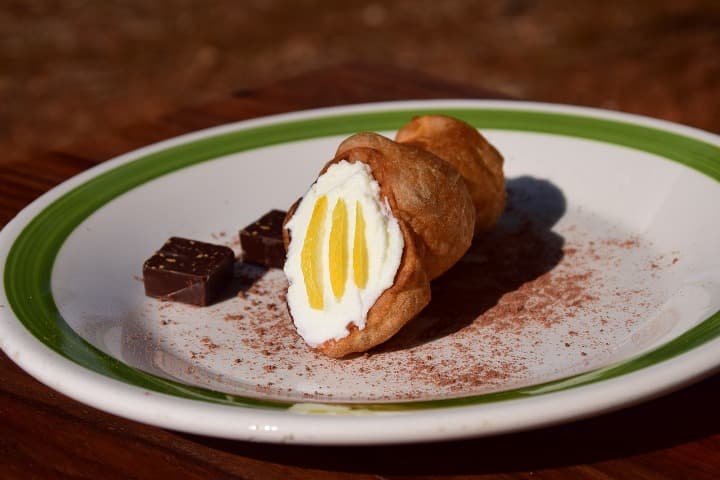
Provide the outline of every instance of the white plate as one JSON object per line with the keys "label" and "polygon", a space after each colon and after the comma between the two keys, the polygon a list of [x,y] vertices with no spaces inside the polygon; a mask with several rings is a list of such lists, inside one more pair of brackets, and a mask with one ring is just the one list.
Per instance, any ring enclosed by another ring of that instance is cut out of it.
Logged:
{"label": "white plate", "polygon": [[[362,444],[443,439],[494,434],[566,421],[614,409],[676,389],[713,372],[720,363],[720,221],[720,140],[715,135],[657,120],[583,108],[519,102],[477,101],[430,101],[359,105],[282,115],[205,130],[132,152],[85,172],[45,194],[17,216],[0,234],[4,288],[0,297],[0,337],[2,349],[27,372],[58,391],[103,410],[154,425],[205,435],[271,442]],[[236,231],[272,208],[286,209],[306,189],[344,136],[364,129],[390,134],[414,115],[433,111],[462,117],[480,129],[505,155],[510,205],[497,230],[481,239],[454,269],[433,284],[433,301],[421,316],[387,344],[365,356],[337,361],[310,352],[294,333],[282,297],[285,281],[281,270],[271,270],[257,280],[244,299],[235,295],[212,307],[198,308],[146,299],[140,277],[143,261],[171,235],[228,244],[239,250]]]}

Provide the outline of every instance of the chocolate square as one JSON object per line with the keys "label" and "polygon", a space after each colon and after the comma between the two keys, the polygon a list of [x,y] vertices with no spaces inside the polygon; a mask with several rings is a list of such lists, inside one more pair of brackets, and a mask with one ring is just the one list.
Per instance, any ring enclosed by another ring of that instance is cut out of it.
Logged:
{"label": "chocolate square", "polygon": [[277,210],[271,210],[261,218],[241,230],[239,234],[243,253],[243,261],[254,263],[268,267],[283,268],[286,258],[286,254],[282,238],[282,226],[287,212]]}
{"label": "chocolate square", "polygon": [[143,265],[143,279],[147,296],[201,306],[208,305],[217,300],[232,279],[234,258],[234,252],[228,247],[173,236],[151,257]]}

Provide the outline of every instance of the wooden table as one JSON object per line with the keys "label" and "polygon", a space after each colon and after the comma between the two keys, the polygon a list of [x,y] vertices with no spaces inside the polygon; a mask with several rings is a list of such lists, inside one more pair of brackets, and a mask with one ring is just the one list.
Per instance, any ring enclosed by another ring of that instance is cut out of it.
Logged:
{"label": "wooden table", "polygon": [[[168,431],[112,416],[71,400],[35,381],[0,353],[0,478],[209,478],[288,479],[513,478],[594,479],[619,478],[638,479],[661,478],[720,479],[720,374],[682,391],[622,411],[556,427],[483,439],[416,445],[373,447],[315,447],[266,445],[201,437]],[[490,92],[439,81],[392,68],[359,65],[326,69],[251,91],[240,91],[205,105],[180,110],[150,124],[132,126],[105,138],[86,139],[67,151],[45,153],[19,162],[0,165],[0,225],[7,223],[14,214],[40,194],[73,175],[115,155],[155,141],[213,125],[298,109],[361,102],[417,98],[498,98]]]}

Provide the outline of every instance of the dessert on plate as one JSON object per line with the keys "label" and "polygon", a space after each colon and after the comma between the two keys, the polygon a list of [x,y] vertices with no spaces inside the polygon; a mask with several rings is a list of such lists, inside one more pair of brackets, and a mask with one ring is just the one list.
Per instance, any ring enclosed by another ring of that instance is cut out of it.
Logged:
{"label": "dessert on plate", "polygon": [[326,164],[309,190],[288,212],[283,231],[287,254],[284,269],[289,281],[288,306],[298,332],[310,346],[332,357],[342,357],[355,352],[363,352],[389,339],[429,303],[431,295],[430,282],[453,266],[469,248],[474,234],[492,228],[505,205],[505,195],[502,156],[471,126],[450,116],[433,115],[416,117],[399,131],[395,141],[374,133],[358,133],[341,142],[334,158]]}

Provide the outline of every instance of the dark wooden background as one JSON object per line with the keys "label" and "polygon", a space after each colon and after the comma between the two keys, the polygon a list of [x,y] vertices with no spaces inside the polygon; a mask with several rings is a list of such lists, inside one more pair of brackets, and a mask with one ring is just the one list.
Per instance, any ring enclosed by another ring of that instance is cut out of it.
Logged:
{"label": "dark wooden background", "polygon": [[717,107],[720,96],[720,4],[717,0],[402,0],[383,1],[349,0],[165,0],[158,2],[143,0],[104,1],[4,0],[0,4],[0,163],[51,149],[65,148],[83,137],[115,133],[119,127],[146,122],[181,106],[204,103],[234,89],[252,89],[311,70],[353,62],[394,65],[467,85],[488,88],[519,98],[596,106],[648,114],[712,130],[717,123]]}
{"label": "dark wooden background", "polygon": [[[509,479],[715,479],[720,478],[720,376],[712,377],[674,394],[618,412],[560,426],[509,435],[431,444],[372,447],[320,447],[265,445],[188,435],[139,424],[86,407],[36,382],[0,354],[0,478],[16,479],[43,478],[98,478],[329,479],[486,478]],[[470,98],[498,97],[494,92],[435,79],[406,70],[374,65],[353,64],[323,69],[255,89],[243,90],[200,106],[179,110],[153,121],[117,129],[105,135],[89,137],[63,149],[25,157],[0,165],[0,226],[4,224],[25,205],[51,187],[94,164],[137,147],[192,130],[233,121],[304,108],[382,100],[461,97]],[[716,117],[713,130],[720,131],[720,117]]]}

